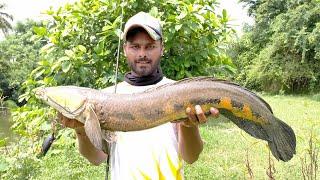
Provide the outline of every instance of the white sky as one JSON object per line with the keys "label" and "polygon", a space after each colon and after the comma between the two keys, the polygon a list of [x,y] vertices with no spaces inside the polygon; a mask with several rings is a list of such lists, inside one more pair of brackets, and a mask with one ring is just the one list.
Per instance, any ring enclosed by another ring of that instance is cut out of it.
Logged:
{"label": "white sky", "polygon": [[[13,25],[18,21],[22,21],[28,18],[37,20],[45,18],[43,11],[47,10],[51,6],[55,9],[69,2],[74,2],[78,0],[0,0],[1,3],[6,3],[6,8],[2,11],[12,15],[13,15],[14,19]],[[240,33],[242,25],[245,22],[253,24],[253,20],[247,16],[247,12],[243,8],[243,7],[236,2],[239,0],[219,0],[221,9],[226,9],[231,20],[230,24],[234,25],[234,28]]]}
{"label": "white sky", "polygon": [[238,0],[218,0],[220,3],[220,8],[222,9],[226,9],[227,11],[227,13],[230,18],[229,20],[230,20],[229,24],[233,25],[234,29],[236,29],[237,32],[241,34],[241,30],[244,23],[253,24],[254,22],[254,20],[250,17],[248,16],[247,12],[247,8],[244,8],[243,5],[238,3]]}
{"label": "white sky", "polygon": [[14,19],[14,23],[18,21],[20,21],[24,20],[28,18],[37,20],[38,19],[44,18],[45,16],[43,12],[49,9],[51,5],[52,7],[57,8],[69,2],[74,2],[77,0],[0,0],[0,2],[4,2],[6,6],[4,12],[13,15]]}

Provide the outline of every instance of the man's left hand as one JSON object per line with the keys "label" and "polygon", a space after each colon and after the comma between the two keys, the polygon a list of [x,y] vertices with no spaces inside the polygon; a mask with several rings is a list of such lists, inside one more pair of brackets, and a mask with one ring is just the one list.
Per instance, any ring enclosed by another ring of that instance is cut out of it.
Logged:
{"label": "man's left hand", "polygon": [[[180,124],[186,127],[195,127],[199,125],[207,122],[207,119],[200,105],[196,105],[194,108],[194,113],[190,107],[186,108],[186,113],[189,119],[184,121]],[[210,110],[211,116],[216,117],[220,116],[219,115],[219,112],[217,108],[211,107]]]}

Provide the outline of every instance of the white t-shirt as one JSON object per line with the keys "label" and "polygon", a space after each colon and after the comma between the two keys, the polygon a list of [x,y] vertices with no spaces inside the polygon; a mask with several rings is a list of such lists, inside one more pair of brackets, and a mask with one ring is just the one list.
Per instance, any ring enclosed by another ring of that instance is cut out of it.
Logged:
{"label": "white t-shirt", "polygon": [[[116,136],[116,142],[111,143],[110,152],[110,174],[112,180],[142,180],[146,179],[159,180],[176,180],[183,179],[183,162],[178,150],[178,143],[177,136],[172,123],[168,123],[149,129],[139,131],[123,132],[115,132]],[[144,91],[147,89],[175,81],[164,77],[160,82],[154,85],[142,86],[135,86],[131,85],[126,82],[122,82],[117,85],[117,94],[130,94]],[[114,86],[104,89],[105,92],[114,92]]]}

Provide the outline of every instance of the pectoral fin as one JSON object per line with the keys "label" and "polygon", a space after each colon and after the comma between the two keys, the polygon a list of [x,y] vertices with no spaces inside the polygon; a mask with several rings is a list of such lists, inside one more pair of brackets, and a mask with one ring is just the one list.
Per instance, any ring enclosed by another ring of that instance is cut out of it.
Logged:
{"label": "pectoral fin", "polygon": [[91,142],[97,149],[102,150],[102,134],[99,121],[97,116],[95,112],[94,111],[94,106],[91,104],[87,104],[86,107],[85,112],[84,112],[86,116],[85,126],[84,124],[85,131],[88,137]]}

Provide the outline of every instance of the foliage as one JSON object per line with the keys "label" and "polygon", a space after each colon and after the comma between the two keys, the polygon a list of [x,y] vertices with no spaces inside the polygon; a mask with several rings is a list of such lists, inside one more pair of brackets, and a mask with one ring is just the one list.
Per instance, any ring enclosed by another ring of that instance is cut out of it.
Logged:
{"label": "foliage", "polygon": [[[222,65],[227,66],[232,66],[230,59],[224,55],[224,51],[221,47],[232,30],[227,27],[228,18],[225,10],[220,17],[214,13],[215,4],[214,0],[201,1],[197,0],[187,1],[150,1],[133,0],[121,3],[115,0],[106,2],[83,0],[72,5],[68,5],[56,11],[50,10],[46,12],[55,20],[53,22],[49,22],[46,27],[39,27],[35,29],[38,35],[40,40],[48,42],[40,51],[44,54],[44,58],[39,64],[38,68],[34,70],[33,75],[40,85],[74,84],[75,85],[99,88],[108,86],[115,81],[115,68],[118,39],[121,34],[121,7],[123,7],[123,22],[136,13],[140,11],[145,11],[149,12],[155,16],[161,18],[164,25],[165,45],[165,56],[162,62],[164,69],[164,73],[169,77],[175,79],[180,79],[185,77],[209,74],[210,67]],[[119,70],[123,74],[127,69],[124,56],[121,56]]]}
{"label": "foliage", "polygon": [[[28,101],[25,105],[12,111],[13,119],[12,129],[18,134],[23,147],[30,147],[20,151],[14,151],[8,156],[14,158],[5,161],[8,165],[3,177],[9,177],[16,173],[16,178],[23,177],[36,177],[38,170],[42,168],[39,161],[35,155],[40,146],[40,142],[46,134],[51,133],[49,120],[56,118],[56,114],[51,109],[44,107],[33,96],[33,89],[40,86],[73,85],[97,88],[103,88],[112,84],[115,80],[115,69],[118,40],[121,35],[121,26],[131,16],[140,11],[146,11],[161,19],[164,26],[164,33],[165,55],[162,60],[163,71],[169,78],[178,79],[191,76],[206,75],[216,73],[220,76],[231,74],[234,69],[229,57],[225,55],[224,45],[233,31],[227,24],[228,20],[227,12],[224,10],[221,15],[214,14],[214,10],[216,6],[215,0],[196,0],[180,1],[174,0],[166,1],[162,0],[158,1],[152,0],[145,1],[139,0],[122,1],[116,0],[109,1],[93,0],[81,0],[72,4],[68,4],[55,11],[50,9],[46,12],[52,19],[32,28],[35,35],[28,36],[31,42],[36,45],[35,50],[41,45],[40,52],[35,59],[30,58],[30,62],[24,62],[34,68],[21,87],[24,94],[20,96],[19,101]],[[126,66],[125,58],[121,53],[119,71],[122,74],[128,70]],[[66,140],[58,149],[64,149],[74,142],[74,137],[66,135]],[[36,169],[32,174],[28,174],[29,169],[19,168],[29,166]],[[63,129],[62,133],[71,132]],[[123,7],[123,22],[121,17]],[[20,165],[14,167],[15,163]],[[21,55],[26,53],[17,53]]]}
{"label": "foliage", "polygon": [[12,35],[6,37],[6,39],[0,42],[0,89],[7,98],[13,100],[18,104],[18,97],[21,95],[20,88],[24,81],[26,81],[29,74],[35,67],[37,62],[40,58],[38,52],[43,43],[39,42],[34,42],[31,38],[35,35],[33,31],[33,26],[40,24],[33,21],[29,20],[24,23],[18,22],[15,27]]}
{"label": "foliage", "polygon": [[[53,21],[48,21],[43,25],[32,28],[37,35],[32,37],[38,42],[47,42],[41,49],[41,59],[36,67],[31,73],[30,78],[26,80],[22,87],[25,93],[19,98],[29,103],[14,112],[14,129],[24,136],[36,136],[40,134],[42,124],[46,124],[46,120],[56,116],[42,108],[40,104],[33,97],[32,89],[39,86],[72,85],[100,88],[108,86],[115,81],[115,55],[117,51],[118,39],[121,33],[120,25],[121,21],[121,7],[123,7],[124,21],[139,11],[148,11],[156,17],[161,17],[164,27],[166,54],[163,60],[164,72],[170,77],[176,79],[194,75],[201,75],[208,74],[208,69],[215,65],[231,66],[232,64],[221,48],[231,31],[227,26],[228,17],[225,10],[220,17],[214,13],[215,1],[144,1],[134,0],[126,2],[114,1],[103,2],[98,0],[82,0],[72,5],[68,4],[55,11],[48,9],[47,13],[52,17]],[[119,72],[124,72],[128,70],[125,64],[125,58],[121,56]]]}
{"label": "foliage", "polygon": [[248,28],[245,34],[238,43],[235,44],[234,49],[235,53],[234,58],[240,72],[237,78],[247,86],[259,90],[274,92],[281,92],[296,93],[310,91],[320,88],[320,33],[320,3],[313,0],[294,1],[274,0],[266,0],[250,1],[242,0],[249,4],[251,15],[255,17],[255,25]]}
{"label": "foliage", "polygon": [[0,3],[0,28],[2,32],[4,35],[8,35],[8,32],[11,28],[12,30],[12,27],[9,21],[12,21],[13,19],[12,15],[9,15],[9,14],[2,11],[5,7],[5,4]]}
{"label": "foliage", "polygon": [[2,152],[0,156],[0,178],[3,179],[89,179],[99,179],[103,178],[104,170],[102,166],[99,167],[91,166],[89,162],[78,153],[76,153],[77,149],[74,139],[75,137],[74,132],[70,131],[65,131],[57,136],[58,140],[54,142],[51,149],[45,157],[35,156],[39,154],[39,148],[33,148],[39,145],[35,141],[32,148],[29,143],[23,142],[19,142],[17,146],[11,146],[7,152]]}

